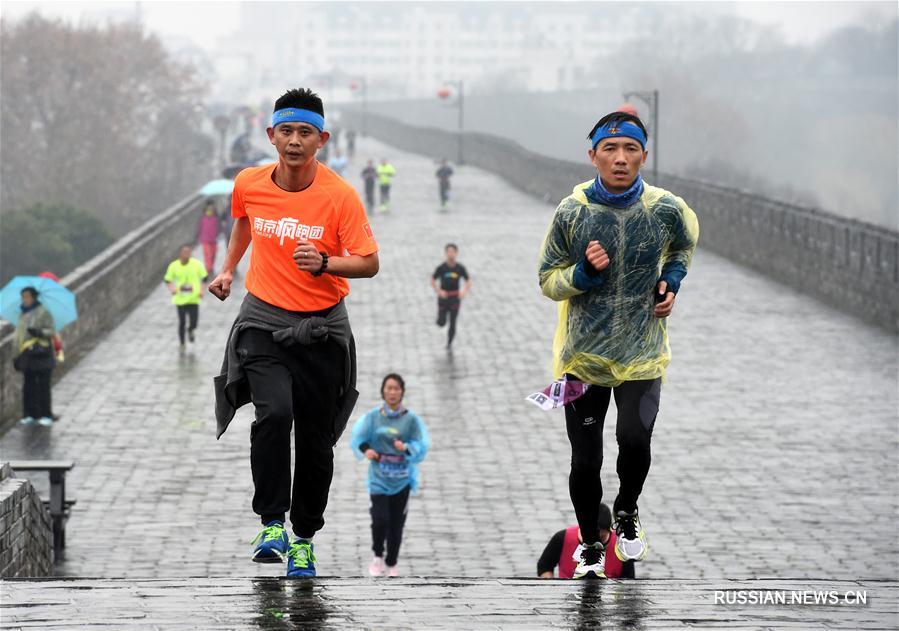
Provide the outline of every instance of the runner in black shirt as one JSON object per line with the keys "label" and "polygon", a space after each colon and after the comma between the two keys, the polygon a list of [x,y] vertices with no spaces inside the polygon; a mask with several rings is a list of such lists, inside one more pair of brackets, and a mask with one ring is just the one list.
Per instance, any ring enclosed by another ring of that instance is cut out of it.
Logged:
{"label": "runner in black shirt", "polygon": [[354,157],[355,153],[356,132],[353,128],[347,131],[346,138],[346,150],[348,158],[351,159]]}
{"label": "runner in black shirt", "polygon": [[439,193],[441,204],[441,209],[445,209],[449,199],[450,179],[454,172],[445,159],[444,159],[435,174],[438,179],[439,185]]}
{"label": "runner in black shirt", "polygon": [[366,167],[360,174],[364,181],[366,209],[370,211],[375,207],[375,181],[377,177],[377,173],[372,160],[369,160]]}
{"label": "runner in black shirt", "polygon": [[[438,311],[437,326],[442,327],[449,321],[447,348],[451,348],[456,330],[456,322],[461,302],[470,289],[471,285],[471,280],[464,266],[456,261],[458,248],[455,244],[451,243],[445,246],[446,261],[437,267],[432,277],[431,284],[438,296]],[[465,279],[465,287],[460,289],[461,279]]]}

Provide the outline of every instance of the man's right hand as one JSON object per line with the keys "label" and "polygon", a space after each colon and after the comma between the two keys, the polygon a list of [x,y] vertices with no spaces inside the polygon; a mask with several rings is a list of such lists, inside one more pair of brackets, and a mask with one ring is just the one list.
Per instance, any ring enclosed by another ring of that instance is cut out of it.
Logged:
{"label": "man's right hand", "polygon": [[372,460],[377,460],[381,457],[380,456],[376,451],[370,448],[366,450],[364,454],[367,459]]}
{"label": "man's right hand", "polygon": [[208,291],[218,298],[219,300],[223,301],[229,297],[231,290],[231,285],[233,281],[233,273],[229,271],[223,271],[209,284]]}
{"label": "man's right hand", "polygon": [[609,259],[608,255],[601,244],[597,241],[590,241],[585,253],[585,257],[592,267],[598,272],[600,272],[609,266]]}

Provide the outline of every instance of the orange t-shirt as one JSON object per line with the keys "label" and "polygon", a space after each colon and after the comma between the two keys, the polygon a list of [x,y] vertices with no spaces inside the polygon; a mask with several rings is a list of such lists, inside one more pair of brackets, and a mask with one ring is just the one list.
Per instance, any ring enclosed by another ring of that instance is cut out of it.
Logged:
{"label": "orange t-shirt", "polygon": [[326,273],[317,277],[298,269],[292,256],[298,239],[305,238],[330,256],[355,255],[366,256],[377,252],[378,248],[362,203],[353,187],[320,162],[313,183],[301,192],[288,192],[277,186],[272,179],[276,163],[242,170],[236,178],[232,196],[232,215],[236,218],[245,217],[249,219],[252,238],[252,251],[246,281],[247,290],[256,297],[268,303],[290,311],[319,311],[334,305],[349,293],[349,284],[346,279]]}

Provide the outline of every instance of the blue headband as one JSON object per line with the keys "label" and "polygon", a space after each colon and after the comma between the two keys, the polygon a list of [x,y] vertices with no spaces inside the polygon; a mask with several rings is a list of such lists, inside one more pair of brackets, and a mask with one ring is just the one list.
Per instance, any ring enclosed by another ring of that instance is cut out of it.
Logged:
{"label": "blue headband", "polygon": [[645,133],[635,124],[629,121],[613,121],[605,124],[597,129],[591,137],[592,148],[594,149],[601,140],[608,138],[628,137],[638,141],[645,150],[647,140]]}
{"label": "blue headband", "polygon": [[272,115],[271,122],[273,127],[286,122],[303,122],[311,124],[320,131],[324,131],[325,121],[323,116],[315,112],[309,110],[294,108],[286,108],[275,111]]}

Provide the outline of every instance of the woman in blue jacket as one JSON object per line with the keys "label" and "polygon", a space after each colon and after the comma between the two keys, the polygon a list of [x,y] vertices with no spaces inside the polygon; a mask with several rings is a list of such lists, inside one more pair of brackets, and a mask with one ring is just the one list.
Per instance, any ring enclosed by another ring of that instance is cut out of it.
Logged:
{"label": "woman in blue jacket", "polygon": [[[410,492],[416,492],[419,482],[418,464],[426,457],[430,444],[427,429],[420,418],[402,405],[406,385],[400,375],[392,373],[383,378],[381,389],[384,404],[369,411],[356,421],[352,431],[350,446],[357,458],[370,460],[367,484],[371,499],[372,532],[374,557],[369,567],[371,576],[398,576],[397,562]],[[385,540],[387,555],[384,559]]]}

